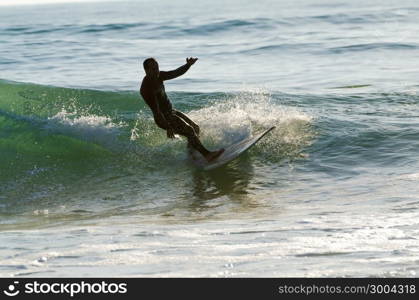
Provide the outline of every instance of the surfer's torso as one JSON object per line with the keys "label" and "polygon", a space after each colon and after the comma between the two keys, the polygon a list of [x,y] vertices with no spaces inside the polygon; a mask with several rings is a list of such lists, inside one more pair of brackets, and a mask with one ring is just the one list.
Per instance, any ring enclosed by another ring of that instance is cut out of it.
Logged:
{"label": "surfer's torso", "polygon": [[155,117],[159,110],[163,113],[169,112],[173,109],[170,101],[167,96],[163,82],[159,75],[159,77],[154,79],[147,76],[145,76],[142,82],[140,92],[144,100],[152,111]]}
{"label": "surfer's torso", "polygon": [[152,78],[148,76],[144,76],[141,86],[140,93],[144,100],[150,108],[152,110],[154,118],[157,124],[162,128],[159,113],[163,114],[165,117],[169,117],[172,113],[173,108],[171,103],[165,91],[163,81],[172,79],[178,77],[182,75],[188,70],[190,66],[186,64],[173,71],[160,71],[158,78]]}

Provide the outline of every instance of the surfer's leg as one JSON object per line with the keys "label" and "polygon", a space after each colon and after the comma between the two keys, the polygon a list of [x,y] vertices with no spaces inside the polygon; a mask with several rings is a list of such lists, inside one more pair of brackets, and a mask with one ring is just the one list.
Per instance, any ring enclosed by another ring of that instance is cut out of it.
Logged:
{"label": "surfer's leg", "polygon": [[193,148],[197,150],[199,152],[205,157],[210,153],[202,144],[199,139],[193,127],[188,124],[181,118],[176,114],[173,114],[171,121],[172,126],[173,125],[174,129],[174,133],[184,136],[188,139],[188,146]]}
{"label": "surfer's leg", "polygon": [[208,162],[210,162],[214,160],[218,157],[224,152],[223,148],[219,150],[215,151],[209,151],[203,146],[198,137],[195,133],[195,130],[190,126],[186,124],[185,125],[190,128],[187,128],[188,132],[186,136],[188,140],[188,147],[191,147],[195,149],[201,153],[205,158]]}
{"label": "surfer's leg", "polygon": [[185,136],[188,140],[188,146],[194,148],[203,155],[208,162],[212,161],[221,155],[224,151],[224,148],[217,151],[210,151],[205,148],[200,141],[193,127],[188,124],[181,118],[177,114],[172,114],[170,122],[172,125],[175,133]]}
{"label": "surfer's leg", "polygon": [[160,117],[154,116],[154,120],[157,126],[162,129],[167,130],[167,126],[168,128],[166,121]]}
{"label": "surfer's leg", "polygon": [[196,135],[198,135],[199,137],[200,130],[199,126],[194,122],[187,116],[183,113],[179,111],[175,110],[173,110],[173,113],[178,116],[182,119],[195,130]]}

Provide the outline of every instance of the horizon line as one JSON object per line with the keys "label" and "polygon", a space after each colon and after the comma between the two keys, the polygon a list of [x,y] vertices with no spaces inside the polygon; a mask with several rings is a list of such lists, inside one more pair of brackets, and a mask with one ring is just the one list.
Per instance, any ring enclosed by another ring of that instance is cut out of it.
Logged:
{"label": "horizon line", "polygon": [[[0,2],[0,6],[17,6],[38,5],[56,4],[75,3],[81,3],[86,2],[84,3],[97,2],[113,2],[118,0],[7,0],[3,0],[1,1]],[[129,0],[125,0],[123,1],[127,1]]]}

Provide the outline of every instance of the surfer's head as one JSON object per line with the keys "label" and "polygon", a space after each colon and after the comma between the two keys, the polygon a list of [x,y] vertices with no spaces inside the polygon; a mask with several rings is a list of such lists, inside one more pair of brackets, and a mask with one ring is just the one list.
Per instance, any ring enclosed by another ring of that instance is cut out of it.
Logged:
{"label": "surfer's head", "polygon": [[148,59],[144,60],[143,65],[145,71],[148,76],[157,77],[159,74],[159,66],[157,61],[153,58],[146,58]]}

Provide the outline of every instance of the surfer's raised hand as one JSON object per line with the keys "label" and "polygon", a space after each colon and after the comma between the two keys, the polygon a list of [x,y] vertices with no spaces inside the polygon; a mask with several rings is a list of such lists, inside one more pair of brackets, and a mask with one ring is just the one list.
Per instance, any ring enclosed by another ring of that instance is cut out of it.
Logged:
{"label": "surfer's raised hand", "polygon": [[168,128],[167,131],[167,137],[173,139],[175,138],[174,132],[172,128]]}
{"label": "surfer's raised hand", "polygon": [[199,59],[197,58],[189,57],[191,58],[186,58],[186,61],[189,66],[191,66]]}

